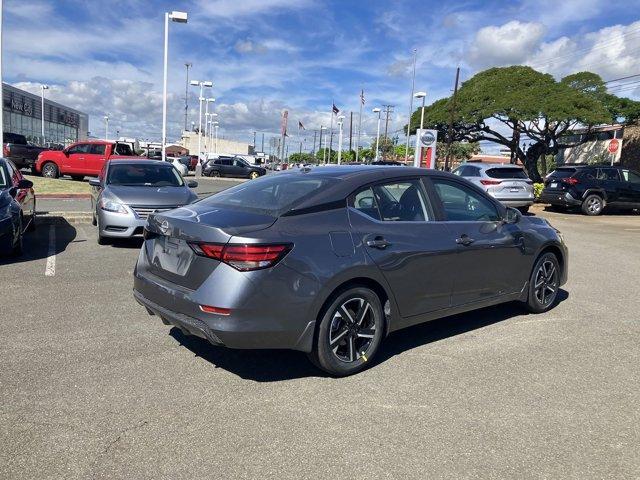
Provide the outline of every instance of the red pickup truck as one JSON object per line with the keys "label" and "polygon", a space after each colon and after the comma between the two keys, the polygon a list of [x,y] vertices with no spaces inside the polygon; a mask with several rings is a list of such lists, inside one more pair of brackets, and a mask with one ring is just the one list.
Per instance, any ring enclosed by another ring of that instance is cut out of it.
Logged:
{"label": "red pickup truck", "polygon": [[35,165],[35,171],[45,177],[56,178],[62,175],[69,175],[75,180],[81,180],[86,176],[98,176],[105,162],[110,159],[132,157],[136,156],[130,144],[121,142],[98,141],[93,140],[75,143],[61,151],[44,151],[38,155]]}

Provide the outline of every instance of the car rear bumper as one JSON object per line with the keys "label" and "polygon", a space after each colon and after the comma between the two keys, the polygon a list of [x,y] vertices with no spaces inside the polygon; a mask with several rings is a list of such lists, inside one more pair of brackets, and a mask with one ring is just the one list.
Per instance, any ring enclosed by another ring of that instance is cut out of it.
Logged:
{"label": "car rear bumper", "polygon": [[[261,275],[275,275],[274,285],[279,285],[277,289],[256,288],[257,282],[248,278],[246,272],[239,272],[226,265],[222,264],[195,290],[178,285],[156,275],[150,271],[143,246],[134,273],[134,298],[150,312],[160,317],[164,323],[176,326],[184,332],[206,339],[211,343],[237,349],[290,349],[308,352],[311,348],[315,329],[315,317],[310,318],[309,308],[318,290],[318,284],[298,275],[297,282],[292,282],[289,289],[285,284],[287,278],[293,278],[290,272],[262,272]],[[206,313],[200,309],[200,305],[211,305],[229,309],[229,315]]]}
{"label": "car rear bumper", "polygon": [[529,197],[521,198],[511,198],[503,199],[496,197],[496,199],[506,206],[511,207],[524,207],[532,205],[534,202],[533,196]]}
{"label": "car rear bumper", "polygon": [[561,191],[551,192],[543,190],[540,195],[538,199],[538,203],[544,203],[553,205],[564,206],[568,207],[571,206],[578,206],[582,203],[580,200],[573,197],[570,192],[563,192]]}

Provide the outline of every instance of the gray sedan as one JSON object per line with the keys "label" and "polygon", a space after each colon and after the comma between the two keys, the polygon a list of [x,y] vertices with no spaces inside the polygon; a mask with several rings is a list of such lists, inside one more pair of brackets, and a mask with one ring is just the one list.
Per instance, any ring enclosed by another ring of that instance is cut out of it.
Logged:
{"label": "gray sedan", "polygon": [[105,244],[109,238],[126,238],[141,234],[148,217],[151,213],[168,211],[194,202],[198,197],[189,189],[197,187],[197,182],[191,181],[187,184],[173,165],[162,161],[135,159],[120,159],[107,162],[99,177],[89,182],[92,187],[91,198],[94,225],[98,226],[98,244]]}
{"label": "gray sedan", "polygon": [[350,375],[372,364],[387,333],[422,322],[504,302],[520,301],[532,312],[541,313],[555,306],[560,286],[567,281],[567,250],[560,233],[542,218],[522,216],[517,210],[505,207],[481,189],[454,175],[426,169],[364,166],[343,166],[292,170],[239,185],[185,207],[151,215],[145,228],[145,238],[134,273],[134,296],[139,303],[166,323],[216,344],[234,348],[287,348],[308,352],[313,363],[333,375]]}

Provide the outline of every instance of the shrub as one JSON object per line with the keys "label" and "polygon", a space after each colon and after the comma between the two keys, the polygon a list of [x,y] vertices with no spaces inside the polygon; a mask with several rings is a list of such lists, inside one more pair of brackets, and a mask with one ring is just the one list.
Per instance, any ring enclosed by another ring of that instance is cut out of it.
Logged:
{"label": "shrub", "polygon": [[533,184],[534,190],[534,197],[537,199],[540,195],[544,187],[544,184],[542,183],[535,183]]}

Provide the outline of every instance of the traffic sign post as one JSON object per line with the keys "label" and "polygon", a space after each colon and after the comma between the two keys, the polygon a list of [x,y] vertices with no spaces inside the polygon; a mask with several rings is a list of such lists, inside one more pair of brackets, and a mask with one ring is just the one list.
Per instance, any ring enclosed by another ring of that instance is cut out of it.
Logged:
{"label": "traffic sign post", "polygon": [[614,138],[614,139],[610,140],[610,141],[608,145],[608,150],[611,155],[611,165],[613,166],[614,163],[617,156],[618,155],[616,155],[619,150],[620,146],[620,141]]}

